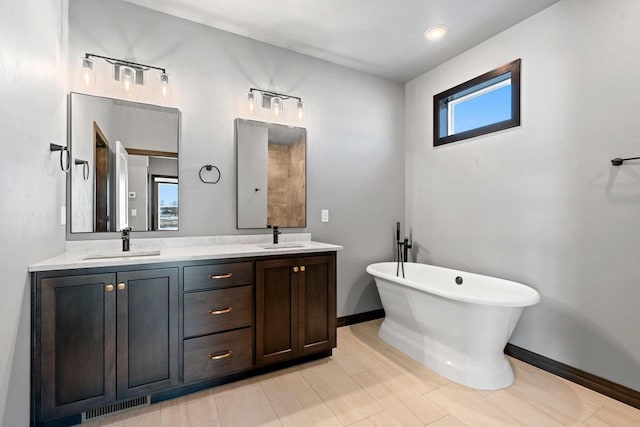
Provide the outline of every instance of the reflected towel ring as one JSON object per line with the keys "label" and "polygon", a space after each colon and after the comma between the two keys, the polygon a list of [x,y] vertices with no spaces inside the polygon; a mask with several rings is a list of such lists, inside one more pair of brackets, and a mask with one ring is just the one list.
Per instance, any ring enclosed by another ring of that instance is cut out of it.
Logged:
{"label": "reflected towel ring", "polygon": [[[199,173],[199,177],[202,182],[208,184],[216,184],[220,181],[221,177],[221,173],[217,166],[209,165],[205,165],[200,168]],[[205,168],[207,171],[211,171],[212,169],[216,170],[218,174],[218,178],[214,181],[207,181],[202,177],[202,173]]]}
{"label": "reflected towel ring", "polygon": [[[68,147],[64,147],[56,144],[50,143],[50,152],[60,151],[60,165],[62,172],[68,173],[70,169],[70,164],[71,156]],[[65,152],[66,154],[66,168],[65,163],[63,159]]]}
{"label": "reflected towel ring", "polygon": [[75,159],[75,164],[77,165],[82,164],[83,166],[83,178],[86,182],[89,178],[90,170],[89,166],[89,162],[85,160]]}

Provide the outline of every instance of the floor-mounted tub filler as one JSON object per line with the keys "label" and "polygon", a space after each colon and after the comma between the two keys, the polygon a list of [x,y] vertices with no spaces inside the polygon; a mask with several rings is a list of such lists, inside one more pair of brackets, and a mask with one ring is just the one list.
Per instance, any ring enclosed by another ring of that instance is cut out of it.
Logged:
{"label": "floor-mounted tub filler", "polygon": [[365,271],[374,276],[386,315],[378,334],[384,341],[450,380],[477,389],[495,390],[509,386],[514,380],[513,370],[502,352],[520,317],[524,307],[536,304],[541,299],[537,291],[520,283],[418,263],[404,263],[406,278],[396,277],[397,265],[392,262],[370,264]]}

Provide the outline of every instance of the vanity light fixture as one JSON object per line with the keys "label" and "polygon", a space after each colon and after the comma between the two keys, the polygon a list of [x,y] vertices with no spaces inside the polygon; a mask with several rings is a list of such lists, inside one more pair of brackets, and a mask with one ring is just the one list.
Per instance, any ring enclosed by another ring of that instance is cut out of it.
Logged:
{"label": "vanity light fixture", "polygon": [[119,81],[123,90],[128,93],[137,85],[145,85],[145,72],[153,70],[159,71],[160,93],[163,98],[167,98],[169,94],[169,77],[165,68],[148,65],[100,55],[85,52],[85,56],[82,60],[83,81],[87,87],[93,82],[93,58],[99,58],[114,66],[114,80]]}
{"label": "vanity light fixture", "polygon": [[248,104],[249,112],[252,113],[254,112],[255,108],[256,101],[255,97],[255,93],[254,93],[250,91],[247,95],[248,100]]}
{"label": "vanity light fixture", "polygon": [[291,99],[297,100],[296,107],[296,113],[298,121],[303,121],[305,116],[304,111],[304,104],[301,98],[296,96],[274,92],[272,91],[254,88],[251,87],[247,95],[249,113],[254,113],[256,102],[256,93],[260,93],[263,98],[263,108],[270,108],[275,118],[279,118],[284,110],[284,101]]}
{"label": "vanity light fixture", "polygon": [[436,25],[427,29],[424,34],[427,39],[431,41],[439,40],[440,39],[446,35],[448,31],[448,27],[444,25]]}
{"label": "vanity light fixture", "polygon": [[271,98],[271,109],[273,113],[275,118],[279,117],[282,111],[283,103],[283,99],[278,96],[275,96]]}
{"label": "vanity light fixture", "polygon": [[83,82],[86,87],[88,87],[94,83],[93,60],[87,57],[82,58],[82,72]]}

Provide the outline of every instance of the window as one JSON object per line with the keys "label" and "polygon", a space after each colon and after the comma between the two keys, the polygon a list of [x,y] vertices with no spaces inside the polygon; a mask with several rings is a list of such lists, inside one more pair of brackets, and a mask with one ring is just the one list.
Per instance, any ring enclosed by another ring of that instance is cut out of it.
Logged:
{"label": "window", "polygon": [[152,214],[152,230],[178,230],[178,181],[177,177],[154,175],[152,177],[152,201],[153,205]]}
{"label": "window", "polygon": [[490,133],[520,125],[520,72],[521,58],[434,96],[434,146],[441,145]]}

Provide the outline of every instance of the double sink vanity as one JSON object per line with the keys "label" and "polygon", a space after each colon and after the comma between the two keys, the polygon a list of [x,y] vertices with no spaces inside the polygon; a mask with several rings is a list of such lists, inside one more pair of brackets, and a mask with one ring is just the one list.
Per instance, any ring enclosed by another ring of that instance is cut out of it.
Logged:
{"label": "double sink vanity", "polygon": [[[60,153],[60,165],[67,174],[67,240],[65,253],[30,266],[32,285],[31,394],[31,426],[72,425],[185,394],[308,359],[329,356],[336,345],[336,254],[340,246],[312,242],[309,233],[284,234],[278,244],[278,228],[306,228],[306,128],[240,119],[234,120],[236,162],[235,197],[237,229],[264,229],[272,224],[273,241],[270,234],[205,237],[169,237],[177,230],[198,235],[207,227],[194,221],[193,212],[216,212],[217,204],[234,202],[210,198],[211,185],[228,185],[230,165],[182,165],[179,153],[181,146],[181,114],[178,109],[71,92],[69,99],[68,147]],[[197,195],[186,212],[179,207],[179,187],[184,181]],[[230,217],[208,217],[220,229],[231,229]],[[123,232],[122,251],[115,233]],[[183,170],[199,170],[198,174],[185,176]],[[156,233],[155,238],[142,238],[147,231]],[[129,243],[130,230],[135,238]]]}
{"label": "double sink vanity", "polygon": [[118,257],[118,240],[67,242],[67,252],[31,266],[32,288],[32,425],[74,424],[129,407],[163,400],[313,357],[328,356],[336,345],[336,254],[340,246],[311,242],[309,234],[287,234],[285,241],[277,245],[269,243],[270,235],[152,239],[132,240],[132,256]]}

